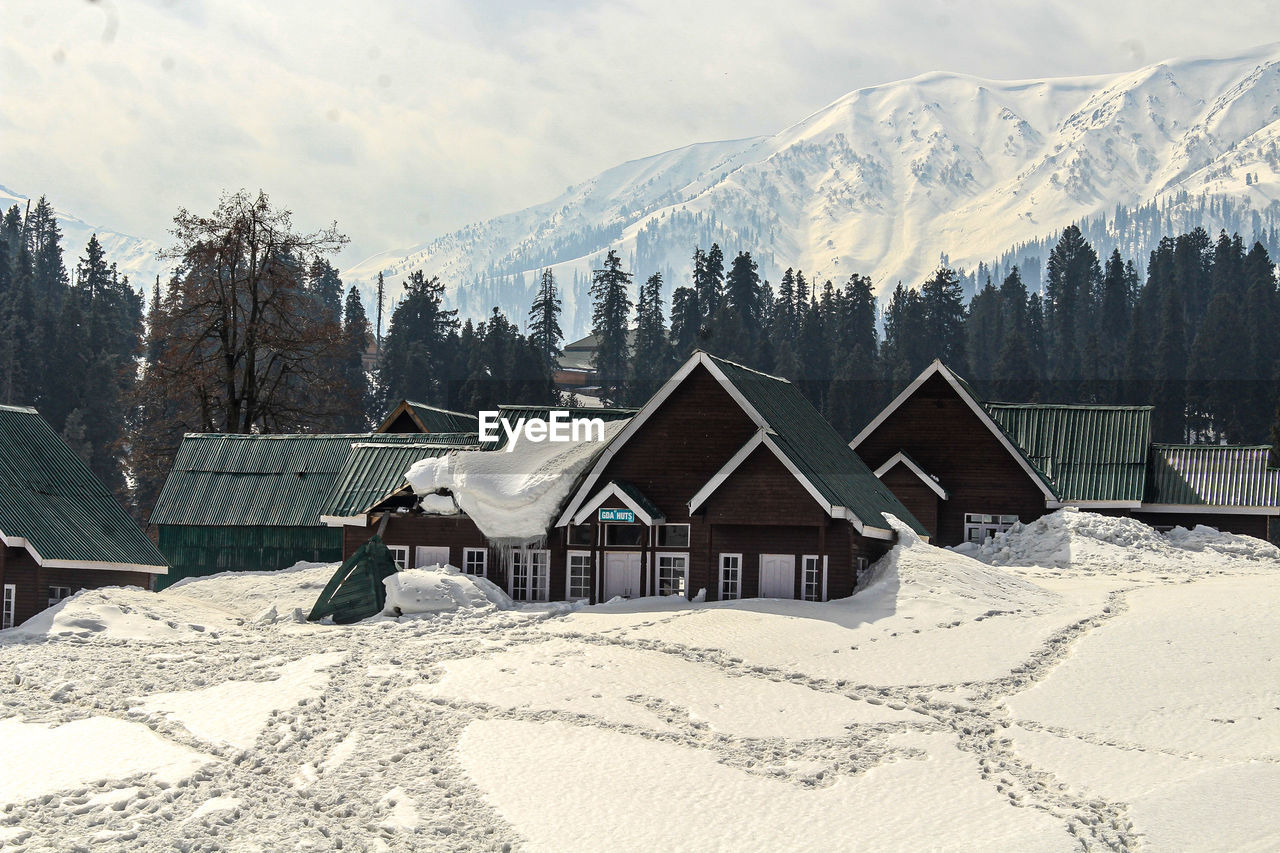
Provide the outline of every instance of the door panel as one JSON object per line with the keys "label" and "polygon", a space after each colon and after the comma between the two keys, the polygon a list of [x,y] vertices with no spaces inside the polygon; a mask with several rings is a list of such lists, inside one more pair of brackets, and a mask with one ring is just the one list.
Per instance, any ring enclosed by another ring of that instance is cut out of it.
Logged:
{"label": "door panel", "polygon": [[634,552],[606,552],[604,560],[605,571],[603,600],[608,600],[617,596],[634,597],[641,595],[641,554]]}
{"label": "door panel", "polygon": [[766,598],[795,599],[795,562],[794,555],[761,554],[759,560],[760,564],[759,597]]}
{"label": "door panel", "polygon": [[415,567],[422,568],[429,567],[439,564],[449,564],[450,550],[448,546],[416,546],[415,553]]}

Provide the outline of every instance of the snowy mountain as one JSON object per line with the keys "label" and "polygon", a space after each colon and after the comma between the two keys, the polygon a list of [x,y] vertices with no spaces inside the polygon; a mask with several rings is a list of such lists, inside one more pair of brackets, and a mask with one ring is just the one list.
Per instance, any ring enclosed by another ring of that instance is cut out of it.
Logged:
{"label": "snowy mountain", "polygon": [[1040,239],[1083,217],[1150,202],[1201,207],[1205,197],[1225,197],[1276,217],[1280,202],[1280,43],[1229,56],[1172,60],[1118,75],[1000,82],[952,73],[936,73],[852,92],[773,136],[699,144],[619,165],[573,187],[547,203],[481,222],[402,251],[379,254],[343,272],[345,279],[367,285],[381,269],[393,283],[417,268],[446,281],[452,301],[468,315],[482,315],[495,304],[523,318],[537,269],[553,266],[565,288],[565,329],[570,335],[588,323],[588,272],[608,248],[616,248],[639,276],[663,270],[670,286],[687,281],[692,248],[718,240],[728,253],[749,249],[775,282],[780,267],[795,266],[815,277],[842,279],[854,272],[869,274],[879,287],[920,282],[945,253],[952,265],[971,268],[1019,243]]}
{"label": "snowy mountain", "polygon": [[[154,241],[125,234],[106,227],[92,225],[58,207],[56,199],[50,199],[54,203],[63,237],[62,244],[65,266],[72,275],[78,259],[83,256],[90,237],[95,233],[103,247],[109,263],[115,263],[120,273],[128,276],[134,288],[150,292],[149,286],[158,274],[164,280],[168,275],[168,265],[156,257],[162,247]],[[25,211],[29,197],[0,185],[0,208],[7,210],[15,204]],[[31,199],[33,207],[36,199]]]}

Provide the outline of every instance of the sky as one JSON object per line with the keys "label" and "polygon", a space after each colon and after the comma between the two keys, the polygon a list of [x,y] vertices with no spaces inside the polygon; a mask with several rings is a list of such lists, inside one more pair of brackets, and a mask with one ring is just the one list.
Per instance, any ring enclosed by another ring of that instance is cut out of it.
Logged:
{"label": "sky", "polygon": [[939,70],[1003,79],[1118,72],[1174,56],[1228,53],[1280,37],[1269,0],[1241,0],[1230,6],[1173,0],[1154,5],[1106,0],[883,2],[726,2],[716,0],[601,3],[498,0],[269,0],[1,0],[0,5],[0,184],[27,195],[47,194],[57,206],[91,223],[167,243],[169,222],[179,208],[208,213],[223,190],[263,189],[306,230],[335,221],[352,241],[340,260],[344,266],[380,251],[407,247],[474,222],[541,202],[613,165],[690,143],[775,133],[851,90]]}

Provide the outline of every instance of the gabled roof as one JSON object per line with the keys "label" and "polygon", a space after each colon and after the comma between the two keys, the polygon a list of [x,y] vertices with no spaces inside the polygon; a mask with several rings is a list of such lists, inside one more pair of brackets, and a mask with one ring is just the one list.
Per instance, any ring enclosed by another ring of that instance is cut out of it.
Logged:
{"label": "gabled roof", "polygon": [[948,501],[949,495],[936,478],[929,474],[913,459],[903,451],[898,451],[873,472],[877,478],[883,479],[884,475],[900,464],[918,478],[940,498]]}
{"label": "gabled roof", "polygon": [[1141,503],[1146,489],[1148,448],[1150,444],[1152,406],[1062,405],[985,403],[987,411],[1025,455],[1053,484],[1061,500],[1084,503],[1126,504],[1135,507]]}
{"label": "gabled roof", "polygon": [[887,537],[892,535],[883,513],[891,513],[927,537],[927,531],[874,475],[792,383],[697,350],[606,448],[558,521],[558,527],[570,522],[613,456],[698,366],[706,368],[766,436],[771,449],[831,516],[848,519],[860,533]]}
{"label": "gabled roof", "polygon": [[52,567],[138,571],[156,574],[167,573],[167,560],[84,463],[33,408],[0,406],[0,536],[8,547],[24,547],[40,565]]}
{"label": "gabled roof", "polygon": [[188,434],[183,440],[150,519],[152,524],[221,526],[320,526],[320,517],[332,499],[339,475],[355,443],[421,444],[422,434],[357,434],[271,435],[220,434]]}
{"label": "gabled roof", "polygon": [[582,524],[590,514],[591,510],[610,497],[615,497],[635,512],[638,518],[647,525],[661,524],[665,522],[665,516],[662,510],[644,495],[638,487],[626,480],[619,479],[608,482],[600,491],[584,502],[573,520],[573,524]]}
{"label": "gabled roof", "polygon": [[1004,447],[1045,495],[1047,501],[1056,501],[1060,499],[1051,480],[1036,466],[993,418],[984,403],[967,382],[948,368],[940,360],[936,359],[863,429],[848,445],[854,450],[902,405],[915,394],[924,383],[936,375],[945,380]]}
{"label": "gabled roof", "polygon": [[415,463],[423,459],[437,457],[458,449],[476,449],[478,444],[463,445],[436,441],[437,437],[455,435],[439,433],[419,437],[431,440],[409,444],[387,443],[357,443],[352,445],[348,457],[338,474],[335,488],[321,514],[322,520],[349,518],[364,512],[402,486],[406,485],[405,472]]}
{"label": "gabled roof", "polygon": [[[1148,504],[1159,505],[1243,508],[1264,508],[1280,515],[1280,470],[1268,467],[1270,446],[1183,445],[1155,444],[1151,447],[1151,471],[1146,498]],[[1158,510],[1158,506],[1144,506],[1144,509]]]}
{"label": "gabled roof", "polygon": [[478,418],[473,415],[448,410],[405,399],[395,407],[378,428],[378,433],[385,433],[401,415],[407,415],[421,433],[475,433],[478,429]]}

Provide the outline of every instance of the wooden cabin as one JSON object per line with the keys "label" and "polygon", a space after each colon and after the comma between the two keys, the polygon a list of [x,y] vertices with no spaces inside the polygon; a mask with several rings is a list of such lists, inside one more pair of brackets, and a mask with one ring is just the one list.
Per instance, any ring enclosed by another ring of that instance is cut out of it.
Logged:
{"label": "wooden cabin", "polygon": [[165,558],[84,463],[33,408],[0,405],[0,574],[0,587],[3,591],[0,628],[13,627],[80,590],[123,585],[151,588],[154,577],[163,577],[167,570]]}
{"label": "wooden cabin", "polygon": [[656,394],[599,449],[539,540],[516,545],[493,542],[465,513],[429,514],[416,507],[423,497],[403,488],[371,509],[365,522],[344,527],[344,554],[350,554],[376,530],[406,565],[426,565],[444,560],[497,582],[517,600],[607,600],[612,598],[678,594],[691,597],[703,590],[709,600],[758,597],[824,600],[851,595],[859,572],[884,553],[896,538],[886,513],[926,536],[925,528],[844,442],[791,383],[697,351]]}
{"label": "wooden cabin", "polygon": [[1280,471],[1267,467],[1268,447],[1162,445],[1151,443],[1151,407],[998,403],[983,401],[969,384],[940,362],[935,360],[849,443],[943,546],[982,540],[1019,522],[1028,522],[1066,505],[1100,513],[1130,515],[1160,529],[1201,524],[1267,539],[1272,519],[1280,514]]}

